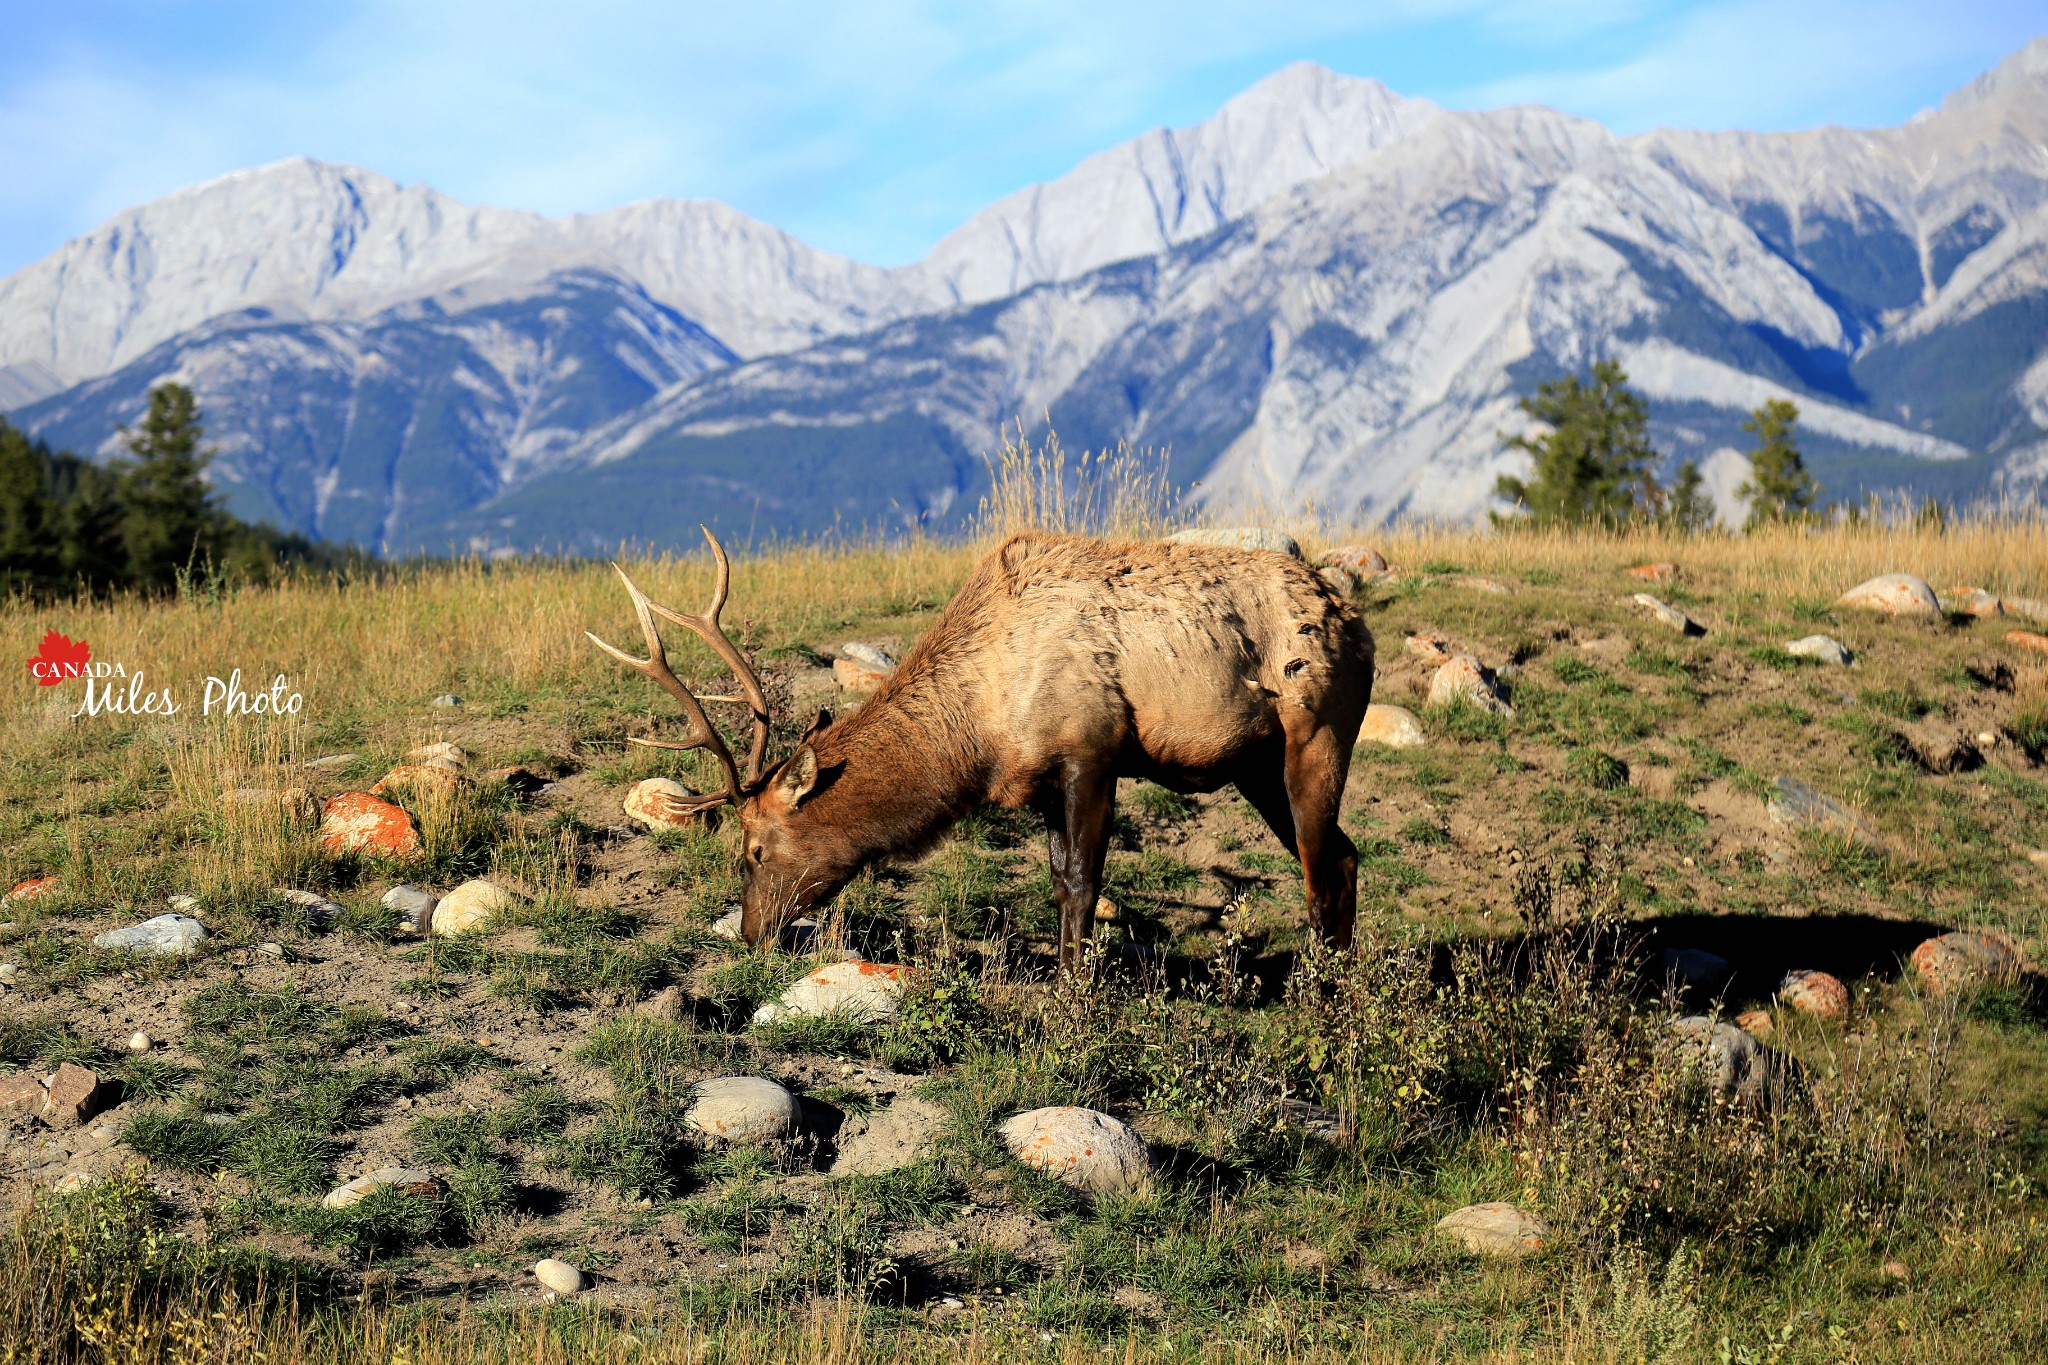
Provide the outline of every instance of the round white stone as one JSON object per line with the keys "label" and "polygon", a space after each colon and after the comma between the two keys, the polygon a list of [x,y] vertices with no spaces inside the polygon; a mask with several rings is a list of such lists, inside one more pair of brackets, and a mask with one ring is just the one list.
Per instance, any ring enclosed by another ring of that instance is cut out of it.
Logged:
{"label": "round white stone", "polygon": [[533,1268],[534,1277],[545,1287],[556,1293],[565,1295],[580,1292],[585,1286],[585,1277],[579,1268],[557,1259],[548,1258],[540,1261]]}
{"label": "round white stone", "polygon": [[1081,1107],[1060,1106],[1033,1110],[1013,1116],[998,1130],[1007,1147],[1019,1160],[1075,1188],[1098,1194],[1139,1191],[1150,1185],[1151,1161],[1148,1145],[1134,1130],[1109,1115]]}
{"label": "round white stone", "polygon": [[746,1144],[767,1142],[788,1137],[797,1129],[800,1116],[799,1103],[787,1089],[770,1079],[754,1076],[728,1076],[705,1080],[692,1089],[692,1100],[684,1115],[685,1126],[723,1141]]}
{"label": "round white stone", "polygon": [[441,899],[432,911],[431,932],[438,936],[451,936],[486,927],[498,914],[514,905],[513,897],[503,889],[486,880],[476,879],[461,884]]}

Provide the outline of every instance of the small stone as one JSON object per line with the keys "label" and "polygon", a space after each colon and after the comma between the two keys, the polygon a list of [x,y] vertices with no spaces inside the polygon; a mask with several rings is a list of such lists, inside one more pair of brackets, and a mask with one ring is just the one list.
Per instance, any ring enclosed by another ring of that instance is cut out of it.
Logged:
{"label": "small stone", "polygon": [[1165,537],[1166,543],[1230,548],[1242,550],[1280,553],[1299,559],[1301,555],[1300,547],[1295,538],[1281,531],[1263,527],[1229,527],[1225,528],[1192,528]]}
{"label": "small stone", "polygon": [[342,854],[362,852],[394,858],[411,858],[420,852],[420,841],[411,817],[403,809],[368,793],[352,792],[337,795],[326,802],[318,837],[322,847],[331,853]]}
{"label": "small stone", "polygon": [[1867,580],[1846,592],[1838,599],[1837,605],[1878,611],[1895,617],[1906,616],[1940,619],[1942,612],[1937,595],[1924,580],[1907,574],[1886,574]]}
{"label": "small stone", "polygon": [[629,792],[623,801],[623,809],[628,818],[649,831],[665,828],[675,828],[703,824],[707,818],[707,811],[680,809],[676,803],[690,801],[696,794],[682,784],[669,778],[653,777],[638,782]]}
{"label": "small stone", "polygon": [[586,1282],[583,1272],[575,1266],[554,1258],[546,1258],[535,1264],[533,1272],[537,1280],[547,1289],[558,1294],[566,1295],[578,1293],[584,1289]]}
{"label": "small stone", "polygon": [[1680,1058],[1701,1067],[1715,1093],[1724,1098],[1752,1099],[1761,1095],[1766,1078],[1764,1050],[1754,1036],[1732,1024],[1697,1015],[1675,1019],[1669,1027],[1678,1044]]}
{"label": "small stone", "polygon": [[422,764],[437,761],[449,762],[459,767],[468,763],[469,755],[459,746],[446,740],[418,746],[404,755],[408,763]]}
{"label": "small stone", "polygon": [[1052,1176],[1071,1187],[1096,1194],[1139,1192],[1150,1185],[1152,1164],[1148,1146],[1134,1130],[1107,1114],[1073,1105],[1035,1109],[1017,1115],[1003,1123],[998,1131],[1009,1150],[1023,1163]]}
{"label": "small stone", "polygon": [[1373,548],[1360,545],[1346,545],[1327,551],[1321,556],[1320,563],[1325,566],[1344,569],[1361,576],[1383,573],[1388,570],[1388,562],[1380,552]]}
{"label": "small stone", "polygon": [[51,875],[23,880],[15,885],[4,897],[0,897],[0,905],[29,900],[56,891],[59,879]]}
{"label": "small stone", "polygon": [[1736,1016],[1734,1024],[1759,1041],[1767,1041],[1775,1033],[1775,1024],[1769,1012],[1763,1009],[1753,1009]]}
{"label": "small stone", "polygon": [[1422,747],[1428,743],[1419,719],[1414,713],[1403,707],[1376,703],[1368,706],[1357,738],[1362,742],[1375,743],[1389,748],[1404,749]]}
{"label": "small stone", "polygon": [[2048,636],[2040,633],[2021,630],[2008,631],[2004,638],[2008,644],[2020,649],[2038,653],[2048,654]]}
{"label": "small stone", "polygon": [[195,915],[201,907],[196,896],[186,893],[171,894],[167,899],[167,903],[172,910],[180,914]]}
{"label": "small stone", "polygon": [[2004,608],[2000,598],[1982,589],[1968,586],[1951,587],[1945,596],[1944,607],[1950,613],[1979,618],[1996,617],[2004,614]]}
{"label": "small stone", "polygon": [[683,1018],[686,1012],[686,999],[677,985],[669,985],[647,999],[636,1004],[631,1012],[640,1017],[675,1023]]}
{"label": "small stone", "polygon": [[466,786],[466,780],[458,769],[442,763],[402,764],[390,770],[370,789],[372,795],[408,795],[416,799],[423,797],[449,797]]}
{"label": "small stone", "polygon": [[154,1047],[154,1042],[146,1032],[136,1031],[126,1041],[126,1050],[132,1054],[143,1054],[148,1052]]}
{"label": "small stone", "polygon": [[1409,653],[1428,665],[1439,666],[1448,661],[1455,652],[1453,644],[1445,637],[1427,634],[1414,634],[1406,637],[1405,647]]}
{"label": "small stone", "polygon": [[838,1015],[863,1023],[884,1023],[895,1019],[908,968],[857,960],[827,964],[788,987],[776,1001],[759,1007],[752,1020],[756,1025],[793,1015],[820,1017]]}
{"label": "small stone", "polygon": [[10,984],[16,980],[19,972],[18,964],[11,962],[0,963],[0,983]]}
{"label": "small stone", "polygon": [[1787,974],[1779,986],[1778,997],[1783,1003],[1800,1012],[1824,1020],[1840,1019],[1846,1015],[1850,1002],[1850,994],[1844,983],[1829,973],[1810,970],[1797,970]]}
{"label": "small stone", "polygon": [[104,932],[93,939],[94,946],[117,951],[128,951],[161,956],[182,956],[197,951],[211,935],[198,920],[182,914],[173,913],[157,916],[131,927]]}
{"label": "small stone", "polygon": [[1845,647],[1831,637],[1824,635],[1813,635],[1790,642],[1783,647],[1786,653],[1796,657],[1809,658],[1837,666],[1849,666],[1853,656]]}
{"label": "small stone", "polygon": [[1348,569],[1331,565],[1323,565],[1316,570],[1317,575],[1339,597],[1348,599],[1357,592],[1361,584],[1360,577]]}
{"label": "small stone", "polygon": [[1433,706],[1452,705],[1460,700],[1496,714],[1513,715],[1514,709],[1501,695],[1495,675],[1472,655],[1457,655],[1441,665],[1433,675],[1427,702]]}
{"label": "small stone", "polygon": [[398,1187],[406,1193],[425,1198],[438,1199],[444,1190],[442,1182],[428,1172],[397,1166],[387,1166],[351,1180],[328,1193],[323,1200],[324,1206],[331,1209],[345,1208],[356,1204],[376,1189]]}
{"label": "small stone", "polygon": [[1937,936],[1916,946],[1910,961],[1931,996],[1946,996],[1981,984],[2009,982],[2019,976],[2020,958],[2013,946],[1991,935],[1959,931]]}
{"label": "small stone", "polygon": [[382,906],[400,911],[401,926],[415,933],[422,932],[430,925],[433,912],[439,900],[436,895],[408,884],[398,884],[387,890],[380,899]]}
{"label": "small stone", "polygon": [[258,945],[256,951],[260,954],[276,959],[282,960],[285,956],[285,950],[281,944],[274,942],[263,942]]}
{"label": "small stone", "polygon": [[96,1178],[87,1172],[71,1171],[63,1175],[51,1184],[52,1193],[67,1195],[78,1193],[91,1184]]}
{"label": "small stone", "polygon": [[1931,773],[1942,774],[1972,771],[1981,766],[1984,758],[1976,742],[1965,732],[1953,725],[1931,719],[1918,722],[1905,728],[1903,736],[1922,766]]}
{"label": "small stone", "polygon": [[945,1110],[930,1101],[906,1095],[883,1108],[861,1115],[850,1115],[837,1133],[837,1156],[830,1170],[831,1175],[880,1174],[913,1164],[930,1152],[950,1119]]}
{"label": "small stone", "polygon": [[462,706],[464,699],[460,696],[452,693],[438,695],[431,700],[430,705],[437,708],[449,708]]}
{"label": "small stone", "polygon": [[1647,593],[1635,593],[1632,598],[1633,603],[1647,611],[1661,623],[1684,636],[1693,637],[1702,636],[1707,632],[1683,611]]}
{"label": "small stone", "polygon": [[1488,1202],[1459,1208],[1439,1219],[1435,1226],[1439,1232],[1460,1242],[1470,1254],[1495,1257],[1520,1257],[1541,1252],[1552,1238],[1552,1230],[1545,1220],[1505,1202]]}
{"label": "small stone", "polygon": [[2001,599],[2001,604],[2005,613],[2038,621],[2048,622],[2048,600],[2039,599],[2006,597]]}
{"label": "small stone", "polygon": [[304,766],[313,770],[327,771],[345,768],[356,760],[358,755],[351,753],[324,756],[308,760]]}
{"label": "small stone", "polygon": [[47,1100],[47,1089],[41,1078],[29,1072],[17,1072],[0,1077],[0,1119],[40,1116]]}
{"label": "small stone", "polygon": [[1774,780],[1774,792],[1766,806],[1767,815],[1772,822],[1786,827],[1819,830],[1843,836],[1870,850],[1881,852],[1884,847],[1882,839],[1859,814],[1820,792],[1801,779],[1781,776]]}
{"label": "small stone", "polygon": [[1632,566],[1624,571],[1628,576],[1641,581],[1659,583],[1675,580],[1679,573],[1679,566],[1673,561],[1659,561]]}
{"label": "small stone", "polygon": [[858,641],[844,643],[840,651],[843,656],[876,670],[887,672],[896,668],[898,661],[886,650],[877,645]]}
{"label": "small stone", "polygon": [[881,668],[859,659],[848,657],[834,659],[832,666],[833,677],[838,686],[858,696],[870,695],[879,690],[893,675],[893,668]]}
{"label": "small stone", "polygon": [[434,936],[452,936],[487,927],[496,916],[514,904],[514,898],[506,891],[488,880],[474,879],[460,885],[439,900],[431,915],[430,930]]}
{"label": "small stone", "polygon": [[742,941],[743,908],[735,906],[719,917],[711,927],[711,932],[722,938],[735,942]]}
{"label": "small stone", "polygon": [[733,1143],[754,1144],[788,1138],[796,1129],[801,1115],[795,1096],[775,1081],[757,1076],[725,1076],[702,1081],[692,1088],[690,1103],[682,1118],[685,1126],[712,1137]]}
{"label": "small stone", "polygon": [[317,926],[330,925],[344,913],[343,906],[315,892],[299,889],[274,887],[274,893],[281,899],[304,908],[310,921]]}
{"label": "small stone", "polygon": [[1682,987],[1713,992],[1725,985],[1732,976],[1732,968],[1727,959],[1702,949],[1688,947],[1664,949],[1658,954],[1659,980],[1675,983]]}
{"label": "small stone", "polygon": [[47,1083],[45,1100],[41,1113],[42,1118],[53,1126],[78,1127],[114,1102],[115,1086],[103,1081],[95,1072],[67,1061],[60,1065]]}

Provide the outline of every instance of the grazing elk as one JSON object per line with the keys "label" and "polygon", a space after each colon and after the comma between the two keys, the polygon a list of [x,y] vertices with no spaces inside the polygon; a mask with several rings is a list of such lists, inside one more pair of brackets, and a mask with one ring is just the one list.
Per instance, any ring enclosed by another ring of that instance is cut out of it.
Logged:
{"label": "grazing elk", "polygon": [[[724,770],[723,791],[673,804],[680,813],[734,803],[744,830],[743,938],[757,945],[795,917],[826,903],[865,865],[885,855],[916,853],[983,800],[1039,812],[1047,826],[1063,966],[1073,966],[1092,929],[1119,776],[1141,777],[1185,794],[1233,783],[1301,862],[1310,924],[1331,943],[1349,945],[1355,912],[1357,851],[1337,822],[1352,749],[1372,689],[1373,641],[1358,617],[1309,567],[1284,554],[1172,543],[1117,542],[1035,533],[1015,534],[987,555],[893,676],[858,712],[836,724],[822,711],[792,755],[765,768],[771,714],[759,678],[718,624],[731,579],[726,553],[706,528],[718,572],[710,607],[694,617],[651,602],[619,568],[648,645],[646,660],[589,638],[672,693],[689,720],[684,740],[637,742],[708,750]],[[656,616],[696,631],[735,674],[745,696],[709,698],[748,706],[754,733],[744,773],[695,698],[668,667]]]}

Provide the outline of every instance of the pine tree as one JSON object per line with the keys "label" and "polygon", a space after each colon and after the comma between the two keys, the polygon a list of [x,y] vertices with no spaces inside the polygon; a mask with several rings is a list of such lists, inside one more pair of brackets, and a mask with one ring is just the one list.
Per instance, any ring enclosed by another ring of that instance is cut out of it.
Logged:
{"label": "pine tree", "polygon": [[1750,453],[1751,475],[1736,491],[1750,502],[1746,526],[1752,528],[1766,522],[1797,519],[1806,516],[1817,499],[1819,487],[1805,468],[1794,435],[1798,414],[1796,405],[1784,399],[1771,399],[1754,411],[1742,428],[1758,437],[1759,446]]}
{"label": "pine tree", "polygon": [[0,592],[22,589],[37,593],[56,586],[61,571],[56,510],[50,498],[46,455],[22,432],[0,418]]}
{"label": "pine tree", "polygon": [[1657,457],[1647,438],[1647,404],[1627,386],[1627,376],[1617,361],[1603,360],[1593,365],[1589,382],[1575,375],[1541,384],[1536,394],[1520,399],[1521,410],[1550,430],[1539,436],[1501,436],[1505,444],[1532,456],[1534,463],[1529,479],[1501,475],[1496,487],[1497,494],[1518,504],[1535,524],[1603,522],[1615,524],[1657,511],[1663,496],[1651,472]]}
{"label": "pine tree", "polygon": [[179,572],[213,560],[222,520],[202,475],[214,452],[201,446],[203,431],[198,406],[189,387],[168,382],[151,390],[148,411],[138,429],[128,431],[128,446],[135,459],[121,467],[119,491],[128,585],[147,591],[169,589],[177,583]]}
{"label": "pine tree", "polygon": [[67,586],[83,585],[88,590],[105,590],[120,582],[126,570],[127,558],[123,535],[124,516],[115,475],[89,461],[61,453],[54,459],[52,471],[59,509],[57,520],[60,568]]}
{"label": "pine tree", "polygon": [[1717,513],[1714,504],[1706,489],[1697,462],[1687,460],[1679,466],[1663,515],[1667,525],[1684,534],[1693,534],[1706,529],[1713,524]]}

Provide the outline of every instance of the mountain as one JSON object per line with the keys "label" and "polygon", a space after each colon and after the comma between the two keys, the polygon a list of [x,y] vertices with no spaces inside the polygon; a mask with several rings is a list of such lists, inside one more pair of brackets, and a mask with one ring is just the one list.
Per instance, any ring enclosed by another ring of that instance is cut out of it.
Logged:
{"label": "mountain", "polygon": [[1725,502],[1738,478],[1741,419],[1769,396],[1799,403],[1811,460],[1831,495],[1898,489],[1953,498],[2037,498],[2048,475],[2048,38],[1899,128],[1766,134],[1662,131],[1628,139],[1546,108],[1454,112],[1307,64],[1282,69],[1192,128],[1152,132],[984,210],[916,264],[889,272],[830,257],[717,204],[658,202],[560,220],[470,207],[359,171],[300,161],[257,169],[140,207],[0,284],[0,405],[53,442],[107,453],[153,383],[176,376],[198,388],[223,452],[216,474],[240,514],[389,551],[672,544],[701,518],[757,535],[955,522],[973,507],[1001,424],[1051,420],[1071,448],[1126,442],[1169,449],[1174,480],[1210,505],[1309,506],[1338,520],[1480,515],[1510,458],[1498,438],[1535,382],[1613,353],[1649,397],[1659,448],[1702,461]]}

